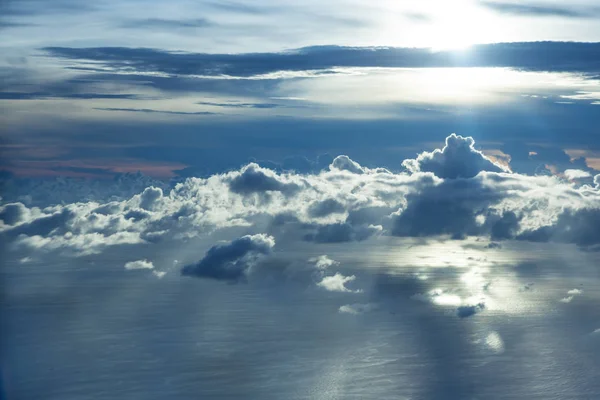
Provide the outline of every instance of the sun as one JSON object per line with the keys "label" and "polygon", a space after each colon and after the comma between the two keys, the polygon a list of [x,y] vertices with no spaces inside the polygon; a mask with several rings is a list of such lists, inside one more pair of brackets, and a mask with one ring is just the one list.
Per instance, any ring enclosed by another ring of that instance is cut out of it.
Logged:
{"label": "sun", "polygon": [[445,1],[431,0],[424,3],[421,11],[429,17],[426,21],[395,27],[386,25],[394,32],[390,32],[399,44],[414,47],[429,48],[433,51],[466,51],[475,44],[490,42],[500,32],[496,20],[473,0],[461,0]]}

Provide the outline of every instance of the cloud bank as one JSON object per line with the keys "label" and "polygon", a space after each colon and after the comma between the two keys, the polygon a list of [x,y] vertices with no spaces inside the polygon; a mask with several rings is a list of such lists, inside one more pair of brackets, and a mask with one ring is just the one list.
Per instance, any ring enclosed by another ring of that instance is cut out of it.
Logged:
{"label": "cloud bank", "polygon": [[[569,243],[592,249],[600,244],[600,190],[598,175],[593,179],[594,186],[555,176],[512,173],[484,156],[476,147],[473,138],[451,135],[442,149],[421,153],[414,159],[399,161],[407,170],[396,174],[385,169],[364,167],[345,156],[336,157],[329,167],[319,172],[277,172],[253,163],[236,170],[203,178],[189,178],[171,187],[150,185],[132,196],[127,190],[108,199],[83,199],[64,204],[16,201],[0,205],[0,238],[13,251],[38,252],[56,252],[71,256],[98,254],[111,247],[133,245],[150,246],[160,243],[180,242],[234,229],[243,229],[247,235],[226,245],[216,245],[199,263],[186,267],[185,274],[236,281],[243,279],[257,259],[270,253],[274,242],[281,239],[320,243],[335,243],[367,240],[380,236],[425,237],[443,236],[455,239],[475,236],[498,242],[504,240]],[[48,200],[61,198],[56,187],[49,186]]]}

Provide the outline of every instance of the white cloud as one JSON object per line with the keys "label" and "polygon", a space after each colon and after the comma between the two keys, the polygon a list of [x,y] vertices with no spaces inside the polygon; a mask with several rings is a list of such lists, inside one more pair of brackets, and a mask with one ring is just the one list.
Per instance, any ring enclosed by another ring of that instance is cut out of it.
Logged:
{"label": "white cloud", "polygon": [[342,313],[351,314],[356,315],[366,313],[374,310],[377,308],[375,304],[369,303],[356,303],[354,304],[350,304],[344,305],[339,308],[339,312]]}
{"label": "white cloud", "polygon": [[332,266],[336,266],[340,264],[338,261],[333,260],[326,255],[322,255],[317,257],[309,259],[309,263],[310,262],[314,263],[316,268],[320,270],[324,270]]}
{"label": "white cloud", "polygon": [[359,292],[347,288],[345,285],[350,282],[353,282],[356,278],[354,275],[350,276],[345,276],[340,273],[336,273],[335,275],[331,276],[326,276],[316,285],[328,291],[337,292]]}
{"label": "white cloud", "polygon": [[587,178],[591,177],[590,173],[586,171],[575,169],[568,169],[563,172],[563,173],[567,179],[571,180]]}
{"label": "white cloud", "polygon": [[108,201],[85,201],[41,207],[29,206],[23,203],[4,204],[0,210],[0,234],[12,249],[36,252],[58,252],[68,255],[98,254],[113,246],[146,245],[162,242],[176,242],[209,235],[228,229],[244,229],[244,234],[264,234],[320,243],[358,241],[382,235],[421,237],[447,235],[458,239],[468,236],[477,236],[500,240],[510,239],[572,243],[582,246],[600,245],[600,186],[575,186],[557,177],[507,173],[474,148],[474,139],[451,135],[443,149],[425,153],[404,162],[408,172],[393,173],[384,169],[367,169],[342,156],[336,157],[329,169],[316,173],[279,173],[252,163],[238,170],[203,178],[189,178],[169,189],[151,185],[138,194]]}
{"label": "white cloud", "polygon": [[154,269],[154,266],[152,262],[147,260],[139,260],[135,261],[127,262],[123,267],[127,270],[133,270],[150,269]]}
{"label": "white cloud", "polygon": [[437,176],[443,178],[472,178],[482,171],[503,172],[509,172],[503,165],[496,164],[482,153],[474,148],[475,140],[471,137],[464,137],[454,134],[452,134],[446,138],[445,146],[441,149],[437,149],[432,152],[423,152],[415,160],[405,160],[402,165],[412,172],[432,172]]}
{"label": "white cloud", "polygon": [[568,296],[561,299],[560,302],[564,303],[568,303],[572,302],[574,298],[582,294],[583,294],[583,290],[577,289],[576,288],[568,291],[567,292]]}

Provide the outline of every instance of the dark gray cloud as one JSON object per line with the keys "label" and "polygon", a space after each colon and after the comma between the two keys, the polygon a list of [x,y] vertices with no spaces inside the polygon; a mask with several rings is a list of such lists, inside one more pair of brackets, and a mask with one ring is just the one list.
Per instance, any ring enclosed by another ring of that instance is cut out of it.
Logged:
{"label": "dark gray cloud", "polygon": [[343,213],[346,211],[346,207],[341,203],[335,199],[330,198],[312,204],[308,209],[308,212],[311,217],[324,217],[336,213]]}
{"label": "dark gray cloud", "polygon": [[124,28],[143,29],[164,29],[168,30],[177,29],[189,29],[204,28],[212,26],[214,24],[205,18],[189,19],[174,19],[152,18],[146,19],[132,20],[119,25]]}
{"label": "dark gray cloud", "polygon": [[482,235],[490,232],[490,224],[482,225],[478,223],[477,216],[489,214],[493,206],[502,200],[506,195],[498,191],[493,187],[483,185],[481,179],[449,179],[436,186],[430,186],[415,194],[407,196],[408,206],[393,221],[391,233],[396,236],[421,237],[440,235],[450,235],[457,240],[470,235]]}
{"label": "dark gray cloud", "polygon": [[97,4],[87,2],[83,2],[75,0],[2,0],[0,3],[0,15],[9,16],[24,16],[56,14],[73,14],[90,12],[98,9]]}
{"label": "dark gray cloud", "polygon": [[10,203],[6,204],[0,208],[0,219],[4,224],[9,225],[15,225],[19,223],[24,220],[29,210],[21,203]]}
{"label": "dark gray cloud", "polygon": [[286,105],[274,103],[254,103],[232,102],[223,103],[215,102],[197,102],[196,104],[200,105],[204,105],[217,107],[232,108],[245,108],[268,109],[284,107],[288,107]]}
{"label": "dark gray cloud", "polygon": [[104,111],[132,112],[145,113],[158,113],[162,114],[183,115],[220,115],[220,113],[209,112],[205,111],[194,112],[174,111],[164,110],[160,110],[141,108],[120,108],[106,107],[102,108],[100,107],[95,108],[95,110]]}
{"label": "dark gray cloud", "polygon": [[81,100],[90,99],[139,99],[140,96],[133,94],[117,94],[95,93],[60,93],[38,92],[0,92],[0,100],[32,100],[56,98],[61,99],[77,99]]}
{"label": "dark gray cloud", "polygon": [[265,235],[260,234],[251,236],[244,236],[224,245],[219,245],[212,247],[198,263],[185,266],[181,271],[182,275],[228,281],[233,282],[239,282],[245,280],[250,269],[258,260],[262,256],[270,254],[275,243],[273,238]]}
{"label": "dark gray cloud", "polygon": [[87,60],[99,63],[98,67],[106,68],[116,72],[122,71],[143,73],[156,72],[173,75],[193,75],[216,76],[222,75],[242,77],[247,77],[283,71],[329,70],[334,67],[407,67],[414,68],[437,67],[508,67],[538,71],[564,71],[597,73],[600,69],[600,43],[550,42],[529,42],[525,43],[502,43],[472,46],[467,57],[452,51],[433,52],[428,49],[415,48],[315,46],[284,52],[272,53],[218,54],[172,52],[158,49],[114,47],[81,48],[59,47],[47,47],[42,50],[50,56],[70,60]]}
{"label": "dark gray cloud", "polygon": [[483,303],[477,303],[479,304],[471,305],[467,305],[461,306],[457,308],[457,315],[461,318],[467,318],[472,316],[481,311],[485,308],[485,304]]}
{"label": "dark gray cloud", "polygon": [[584,208],[576,210],[567,209],[559,215],[558,219],[554,224],[523,233],[517,237],[520,240],[524,240],[540,242],[554,242],[571,243],[586,247],[594,246],[600,243],[600,210],[596,208]]}
{"label": "dark gray cloud", "polygon": [[503,14],[527,16],[542,17],[586,18],[596,18],[600,16],[600,8],[595,8],[567,7],[549,4],[523,4],[510,2],[496,1],[480,1],[481,5],[495,11]]}

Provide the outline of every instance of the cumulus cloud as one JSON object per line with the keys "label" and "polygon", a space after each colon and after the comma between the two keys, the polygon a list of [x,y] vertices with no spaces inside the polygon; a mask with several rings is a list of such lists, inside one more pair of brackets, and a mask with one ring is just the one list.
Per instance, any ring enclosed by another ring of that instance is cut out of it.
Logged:
{"label": "cumulus cloud", "polygon": [[274,238],[263,234],[247,235],[234,240],[228,244],[213,246],[198,263],[184,266],[181,272],[183,276],[190,276],[235,282],[244,281],[249,273],[251,268],[259,261],[261,257],[270,254],[275,244]]}
{"label": "cumulus cloud", "polygon": [[365,171],[358,163],[352,160],[346,155],[340,155],[335,158],[331,164],[330,167],[331,170],[347,171],[356,174],[363,174]]}
{"label": "cumulus cloud", "polygon": [[[207,237],[216,232],[231,229],[244,229],[244,234],[267,234],[277,239],[280,234],[288,240],[296,239],[318,243],[336,243],[363,240],[384,235],[411,237],[433,237],[441,235],[457,239],[473,235],[494,241],[511,240],[570,243],[590,249],[600,244],[600,178],[596,177],[596,186],[576,185],[554,176],[532,176],[516,173],[507,173],[476,150],[473,139],[450,135],[445,147],[406,161],[407,171],[399,173],[361,167],[345,156],[336,157],[328,169],[315,172],[277,172],[252,163],[237,170],[202,178],[188,178],[167,188],[153,182],[133,195],[124,190],[120,197],[111,196],[102,200],[90,200],[86,194],[81,201],[40,207],[21,202],[8,202],[0,207],[0,239],[13,245],[8,248],[32,251],[55,251],[72,255],[97,254],[112,246],[138,244],[148,245],[166,241],[176,242],[197,237]],[[132,181],[137,185],[144,181],[139,177]],[[63,185],[48,190],[67,190]]]}
{"label": "cumulus cloud", "polygon": [[452,134],[446,138],[445,146],[441,149],[437,149],[432,152],[423,152],[416,159],[406,160],[403,162],[403,166],[412,172],[433,172],[437,177],[450,179],[459,178],[472,178],[481,171],[502,172],[509,172],[506,168],[498,164],[496,164],[482,153],[474,148],[475,140],[471,137],[464,137],[456,134]]}
{"label": "cumulus cloud", "polygon": [[326,276],[320,281],[316,285],[328,291],[337,292],[357,292],[346,287],[347,283],[355,281],[356,277],[354,275],[350,276],[345,276],[340,273],[336,273],[335,275],[331,276]]}
{"label": "cumulus cloud", "polygon": [[586,171],[577,169],[568,169],[563,172],[563,173],[566,178],[570,180],[573,180],[587,178],[591,177],[590,173]]}
{"label": "cumulus cloud", "polygon": [[152,262],[147,260],[139,260],[135,261],[127,262],[123,267],[127,270],[135,270],[150,269],[154,269],[154,266]]}
{"label": "cumulus cloud", "polygon": [[140,208],[147,210],[153,210],[158,204],[163,196],[163,192],[161,188],[149,187],[142,192],[140,196]]}
{"label": "cumulus cloud", "polygon": [[583,294],[583,291],[579,289],[570,289],[572,290],[567,291],[567,296],[561,299],[560,302],[564,303],[568,303],[572,302],[575,297],[580,295]]}

